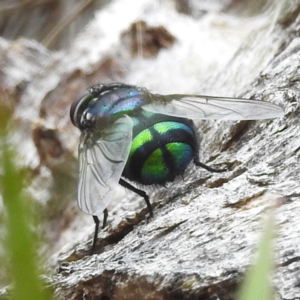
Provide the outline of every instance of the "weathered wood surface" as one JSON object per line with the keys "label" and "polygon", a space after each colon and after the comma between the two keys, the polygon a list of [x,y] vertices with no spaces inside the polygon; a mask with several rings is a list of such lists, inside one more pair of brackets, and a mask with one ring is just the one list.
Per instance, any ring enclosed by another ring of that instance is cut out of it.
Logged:
{"label": "weathered wood surface", "polygon": [[[299,148],[300,144],[299,117],[299,61],[300,40],[298,36],[300,22],[299,13],[300,1],[285,1],[256,10],[240,6],[236,13],[233,8],[227,8],[226,13],[210,12],[192,17],[180,13],[171,6],[146,1],[133,5],[131,1],[115,1],[97,14],[86,29],[69,49],[54,53],[42,48],[39,44],[25,40],[12,41],[0,40],[0,76],[1,103],[13,112],[11,140],[17,147],[20,167],[32,170],[32,181],[29,191],[44,211],[43,231],[45,235],[44,253],[53,256],[46,262],[54,275],[51,279],[57,298],[66,299],[231,299],[249,263],[262,226],[262,220],[267,208],[282,199],[282,204],[276,211],[278,226],[275,250],[278,266],[274,280],[278,299],[294,299],[300,296],[299,278],[300,236],[299,214],[300,210]],[[201,160],[214,166],[228,167],[228,173],[214,174],[192,167],[182,179],[163,188],[150,191],[155,217],[147,220],[147,211],[143,200],[129,192],[125,196],[122,188],[119,197],[110,207],[109,226],[99,233],[97,254],[88,256],[93,229],[92,218],[81,213],[76,205],[77,149],[79,132],[69,122],[69,105],[87,87],[97,82],[121,81],[147,87],[157,93],[195,93],[225,96],[243,96],[266,100],[281,105],[285,111],[285,117],[277,120],[242,122],[217,122],[197,121],[202,140]],[[158,50],[152,57],[146,54],[149,44],[134,51],[136,30],[131,25],[141,20],[149,27],[147,41]],[[173,43],[166,42],[168,34],[174,38]]]}

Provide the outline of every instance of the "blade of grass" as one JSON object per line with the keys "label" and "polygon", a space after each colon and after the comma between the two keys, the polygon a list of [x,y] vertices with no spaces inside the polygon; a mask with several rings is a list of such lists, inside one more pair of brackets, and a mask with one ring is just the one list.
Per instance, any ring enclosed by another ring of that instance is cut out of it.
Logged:
{"label": "blade of grass", "polygon": [[257,256],[254,263],[249,268],[246,274],[238,295],[237,300],[270,300],[274,299],[273,289],[271,285],[271,278],[274,267],[273,248],[274,226],[275,228],[274,208],[272,207],[269,212],[266,220],[265,227],[258,245]]}
{"label": "blade of grass", "polygon": [[[15,157],[12,150],[11,151],[5,141],[6,133],[6,121],[1,123],[0,133],[1,145],[0,149],[1,153],[0,168],[3,172],[1,179],[1,192],[6,213],[6,224],[7,233],[5,246],[6,246],[7,257],[9,264],[9,268],[8,272],[11,276],[13,281],[12,300],[45,300],[50,299],[49,291],[44,289],[38,273],[38,264],[35,251],[36,239],[30,229],[31,225],[30,211],[29,209],[30,201],[24,197],[22,190],[23,189],[22,182],[24,178],[14,163]],[[5,119],[7,122],[8,118],[4,118],[1,121]]]}

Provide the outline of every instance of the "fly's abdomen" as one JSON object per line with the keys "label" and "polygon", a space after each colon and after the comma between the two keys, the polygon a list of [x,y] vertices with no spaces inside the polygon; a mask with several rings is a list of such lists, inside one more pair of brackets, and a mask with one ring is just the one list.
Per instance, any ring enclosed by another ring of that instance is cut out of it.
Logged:
{"label": "fly's abdomen", "polygon": [[145,127],[134,135],[128,160],[122,175],[131,180],[146,185],[159,184],[163,185],[167,182],[173,181],[178,176],[183,174],[189,164],[198,153],[198,139],[192,121],[179,118],[169,118],[169,120],[161,120],[149,125],[149,121],[144,123]]}

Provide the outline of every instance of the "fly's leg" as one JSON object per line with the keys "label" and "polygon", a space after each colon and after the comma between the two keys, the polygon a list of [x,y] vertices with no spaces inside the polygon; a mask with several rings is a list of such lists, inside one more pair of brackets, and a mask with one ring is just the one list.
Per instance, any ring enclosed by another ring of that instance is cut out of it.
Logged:
{"label": "fly's leg", "polygon": [[108,214],[108,210],[105,208],[103,212],[103,221],[102,228],[103,230],[106,226]]}
{"label": "fly's leg", "polygon": [[[95,223],[95,229],[94,234],[93,241],[90,253],[93,254],[95,250],[97,244],[97,240],[99,228],[100,221],[98,217],[94,215],[92,216]],[[105,228],[107,220],[108,212],[108,210],[106,209],[104,209],[103,214],[103,220],[102,229]]]}
{"label": "fly's leg", "polygon": [[140,196],[143,197],[146,203],[150,216],[151,217],[153,217],[153,210],[151,204],[149,200],[149,196],[147,195],[145,191],[138,189],[133,186],[129,183],[122,179],[120,179],[119,182],[120,185],[134,192]]}
{"label": "fly's leg", "polygon": [[98,217],[94,215],[92,216],[95,223],[95,228],[93,241],[91,249],[90,254],[93,254],[96,246],[98,233],[100,221]]}
{"label": "fly's leg", "polygon": [[199,167],[206,169],[206,170],[211,172],[220,173],[228,171],[226,168],[222,169],[216,169],[206,165],[205,164],[198,161],[199,160],[194,160],[194,164]]}

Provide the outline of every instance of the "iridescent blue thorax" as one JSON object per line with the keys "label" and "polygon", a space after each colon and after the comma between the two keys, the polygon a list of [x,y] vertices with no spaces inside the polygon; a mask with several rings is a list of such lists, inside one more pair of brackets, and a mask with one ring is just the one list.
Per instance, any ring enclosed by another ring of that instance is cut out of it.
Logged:
{"label": "iridescent blue thorax", "polygon": [[108,115],[113,116],[118,116],[121,114],[130,114],[140,108],[143,103],[143,92],[134,88],[118,88],[118,89],[107,91],[101,94],[91,102],[87,112],[96,115],[100,117]]}
{"label": "iridescent blue thorax", "polygon": [[90,88],[85,95],[76,102],[74,102],[70,112],[73,124],[82,130],[88,128],[94,128],[98,129],[109,125],[119,117],[125,114],[133,116],[140,111],[141,106],[149,101],[149,95],[145,89],[128,85],[110,84],[112,85],[100,85]]}

